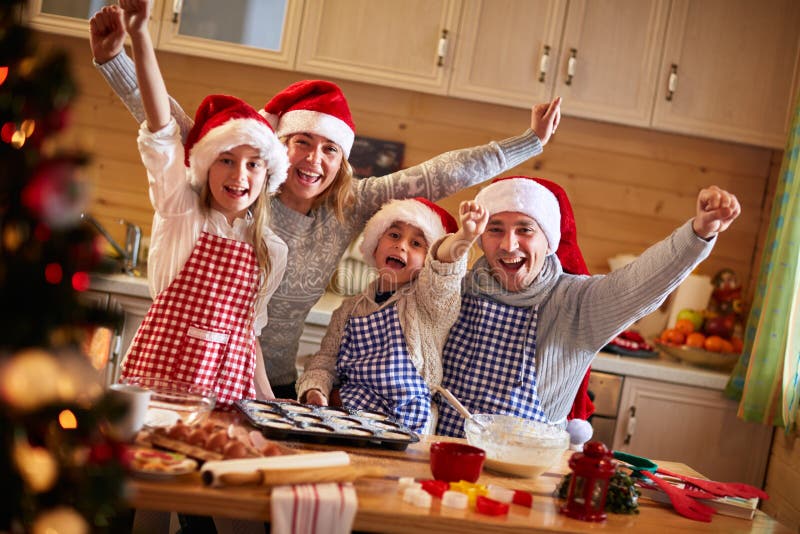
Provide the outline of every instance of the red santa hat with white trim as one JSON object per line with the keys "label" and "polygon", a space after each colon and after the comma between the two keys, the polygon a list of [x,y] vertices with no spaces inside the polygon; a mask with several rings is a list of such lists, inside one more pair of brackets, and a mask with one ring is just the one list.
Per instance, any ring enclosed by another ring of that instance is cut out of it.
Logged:
{"label": "red santa hat with white trim", "polygon": [[490,216],[502,212],[518,212],[533,218],[545,234],[549,249],[548,254],[554,254],[558,248],[561,237],[560,227],[561,223],[561,217],[558,200],[551,191],[530,177],[515,176],[504,178],[498,178],[476,195],[475,200],[488,211]]}
{"label": "red santa hat with white trim", "polygon": [[275,192],[286,179],[289,164],[286,147],[278,139],[268,121],[251,106],[238,98],[227,95],[209,95],[201,103],[197,110],[194,124],[187,136],[184,146],[185,152],[185,164],[189,168],[190,182],[193,188],[199,191],[207,181],[209,168],[221,153],[241,145],[248,145],[257,149],[267,168],[267,192]]}
{"label": "red santa hat with white trim", "polygon": [[380,238],[389,227],[396,221],[404,222],[418,228],[422,231],[429,246],[448,233],[455,233],[458,229],[457,222],[446,210],[432,202],[421,197],[406,199],[394,199],[384,204],[381,208],[367,223],[364,230],[364,238],[360,247],[365,262],[371,267],[375,267],[374,253]]}
{"label": "red santa hat with white trim", "polygon": [[276,95],[265,105],[262,114],[270,121],[279,137],[304,132],[320,135],[336,143],[343,149],[345,158],[349,157],[355,135],[355,129],[348,103],[341,90],[336,84],[323,80],[305,80],[292,84]]}

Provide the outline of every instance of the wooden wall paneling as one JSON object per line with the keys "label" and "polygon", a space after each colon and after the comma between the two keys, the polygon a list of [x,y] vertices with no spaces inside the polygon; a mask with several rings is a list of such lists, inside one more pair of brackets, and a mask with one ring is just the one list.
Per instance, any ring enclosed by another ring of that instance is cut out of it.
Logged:
{"label": "wooden wall paneling", "polygon": [[771,150],[764,148],[650,130],[568,117],[564,117],[556,138],[568,144],[586,147],[594,150],[636,155],[649,159],[669,161],[679,161],[699,166],[748,175],[764,176],[770,164]]}
{"label": "wooden wall paneling", "polygon": [[[607,257],[626,252],[639,253],[691,216],[697,189],[714,182],[735,192],[746,206],[743,215],[721,240],[702,270],[731,265],[743,279],[750,280],[756,239],[763,226],[762,208],[772,152],[766,149],[566,117],[542,155],[502,174],[539,175],[561,183],[570,195],[578,221],[580,245],[593,272],[607,272]],[[529,110],[332,79],[341,85],[351,106],[358,134],[406,143],[404,166],[411,166],[446,151],[480,144],[519,134],[531,124]],[[73,59],[73,71],[82,92],[73,106],[74,127],[63,136],[62,142],[76,142],[94,154],[87,174],[95,189],[91,209],[111,231],[122,213],[149,233],[152,216],[144,173],[136,146],[137,124],[92,66],[87,40],[42,33],[42,40],[54,47],[63,47]],[[234,94],[259,107],[274,93],[292,82],[309,76],[300,72],[290,72],[164,52],[157,53],[170,92],[190,115],[205,95],[213,92]],[[441,202],[454,213],[461,199],[475,197],[477,186]]]}
{"label": "wooden wall paneling", "polygon": [[780,522],[795,529],[800,532],[800,477],[800,437],[796,433],[787,436],[781,428],[775,428],[765,484],[765,491],[770,495],[770,499],[762,503],[761,509],[766,513]]}

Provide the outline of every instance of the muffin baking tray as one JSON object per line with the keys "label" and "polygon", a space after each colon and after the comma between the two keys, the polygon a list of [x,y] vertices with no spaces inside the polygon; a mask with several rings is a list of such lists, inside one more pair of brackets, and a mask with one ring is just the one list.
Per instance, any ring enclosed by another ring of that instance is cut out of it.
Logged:
{"label": "muffin baking tray", "polygon": [[376,412],[353,410],[337,407],[323,407],[289,402],[243,399],[236,402],[237,408],[247,417],[249,421],[267,437],[273,439],[293,439],[323,443],[328,442],[352,445],[375,445],[403,451],[408,445],[419,441],[418,435],[389,416]]}

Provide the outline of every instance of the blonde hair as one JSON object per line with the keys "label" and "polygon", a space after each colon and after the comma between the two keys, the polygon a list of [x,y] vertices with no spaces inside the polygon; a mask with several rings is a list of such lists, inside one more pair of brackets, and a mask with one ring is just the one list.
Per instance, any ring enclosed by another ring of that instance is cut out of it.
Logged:
{"label": "blonde hair", "polygon": [[[261,280],[257,296],[265,296],[267,288],[267,281],[271,271],[271,261],[268,248],[264,239],[265,231],[270,221],[270,201],[271,195],[266,192],[270,178],[268,174],[265,179],[263,188],[253,204],[248,208],[253,218],[249,231],[250,242],[253,247],[261,276]],[[211,206],[211,193],[206,179],[200,193],[201,207],[204,213],[209,213]]]}
{"label": "blonde hair", "polygon": [[321,206],[326,206],[333,210],[335,216],[340,223],[345,223],[344,214],[346,206],[352,205],[354,198],[352,187],[353,179],[353,172],[352,167],[347,160],[343,158],[341,164],[340,168],[330,186],[317,197],[314,200],[312,204],[312,210]]}

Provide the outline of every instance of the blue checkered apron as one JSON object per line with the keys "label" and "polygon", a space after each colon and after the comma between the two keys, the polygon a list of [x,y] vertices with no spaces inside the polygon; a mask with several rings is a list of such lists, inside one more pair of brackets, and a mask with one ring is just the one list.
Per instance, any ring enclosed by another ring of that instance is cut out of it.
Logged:
{"label": "blue checkered apron", "polygon": [[[507,414],[540,421],[547,421],[536,392],[535,350],[536,346],[537,308],[508,306],[488,299],[464,295],[458,320],[451,330],[443,351],[443,386],[450,390],[471,413]],[[463,417],[437,394],[436,401],[440,409],[436,434],[463,437]]]}
{"label": "blue checkered apron", "polygon": [[413,430],[421,432],[431,418],[430,402],[431,398],[430,391],[409,356],[395,304],[368,316],[349,318],[341,342],[336,369],[341,382],[340,393],[343,404],[346,408],[377,411],[392,415],[400,422]]}

